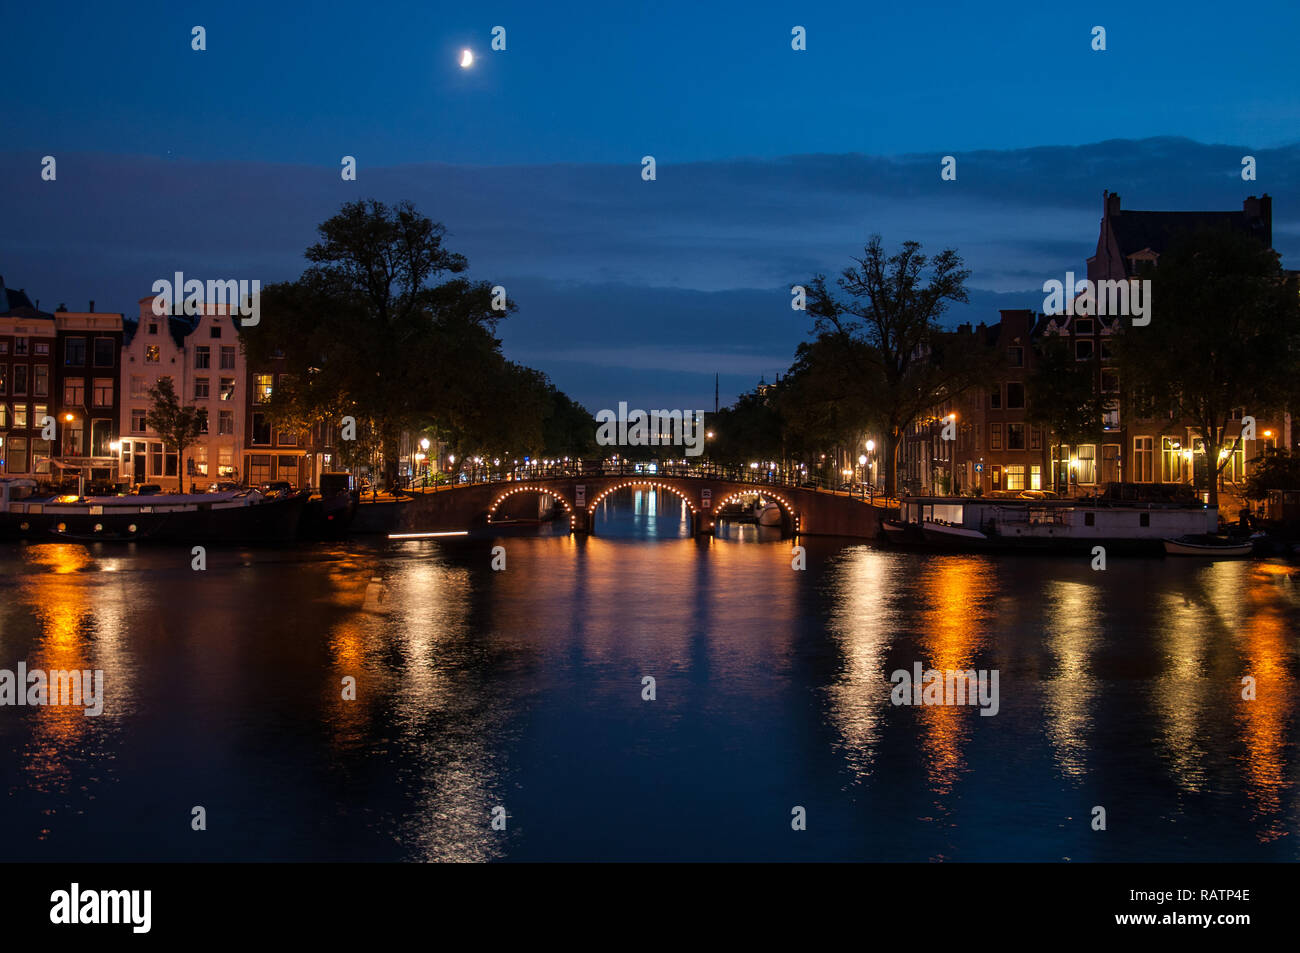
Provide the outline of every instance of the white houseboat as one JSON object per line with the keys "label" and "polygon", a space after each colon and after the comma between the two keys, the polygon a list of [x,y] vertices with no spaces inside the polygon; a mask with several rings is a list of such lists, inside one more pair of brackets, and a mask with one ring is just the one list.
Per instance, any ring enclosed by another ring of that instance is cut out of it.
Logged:
{"label": "white houseboat", "polygon": [[1198,502],[1145,502],[1115,499],[997,499],[938,497],[903,498],[899,518],[886,536],[896,542],[936,548],[962,550],[1090,551],[1093,546],[1105,546],[1108,552],[1163,552],[1165,539],[1216,533],[1218,526],[1217,507]]}

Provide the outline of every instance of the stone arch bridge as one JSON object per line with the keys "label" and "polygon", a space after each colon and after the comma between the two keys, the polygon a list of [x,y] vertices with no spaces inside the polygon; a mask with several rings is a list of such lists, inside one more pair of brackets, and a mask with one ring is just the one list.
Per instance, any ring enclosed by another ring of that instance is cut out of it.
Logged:
{"label": "stone arch bridge", "polygon": [[689,509],[693,535],[710,534],[715,528],[715,514],[730,502],[757,496],[775,502],[781,509],[786,533],[876,538],[881,531],[881,520],[897,514],[897,508],[846,493],[705,473],[641,473],[607,470],[563,473],[547,472],[510,474],[512,478],[461,483],[414,491],[411,501],[400,504],[393,524],[392,535],[460,532],[488,527],[510,498],[522,494],[552,497],[563,510],[572,533],[590,533],[596,507],[609,495],[623,489],[661,489],[684,499]]}

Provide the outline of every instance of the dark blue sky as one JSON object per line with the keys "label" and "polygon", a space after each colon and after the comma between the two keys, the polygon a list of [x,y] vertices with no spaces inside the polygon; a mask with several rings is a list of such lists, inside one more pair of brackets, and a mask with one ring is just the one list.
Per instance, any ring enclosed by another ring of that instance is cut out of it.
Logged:
{"label": "dark blue sky", "polygon": [[[522,308],[502,329],[509,354],[541,368],[594,410],[622,400],[704,406],[715,369],[723,373],[723,400],[782,368],[805,329],[788,307],[788,284],[841,268],[870,233],[957,247],[973,269],[974,303],[960,317],[995,320],[997,305],[1038,306],[1042,281],[1082,264],[1095,242],[1102,188],[1120,190],[1127,208],[1237,208],[1247,193],[1275,195],[1275,245],[1295,268],[1300,110],[1294,66],[1300,4],[1142,4],[955,4],[637,4],[364,4],[319,2],[290,13],[256,4],[11,5],[7,12],[3,137],[0,141],[0,274],[43,302],[129,310],[156,278],[174,272],[277,280],[295,276],[315,225],[349,198],[409,198],[451,230],[453,246],[469,255],[474,275],[505,283]],[[939,181],[939,156],[958,156],[958,181]],[[1240,156],[1260,158],[1259,181],[1240,181]],[[58,156],[58,181],[40,182],[39,158]],[[339,180],[341,155],[358,157],[359,181]],[[658,181],[641,182],[639,159],[656,156]],[[807,27],[808,51],[791,51],[790,28]],[[190,27],[207,28],[207,52],[190,50]],[[490,30],[507,28],[507,52],[490,52]],[[1107,28],[1107,51],[1090,50],[1092,26]],[[470,71],[456,65],[462,47],[479,57]]]}

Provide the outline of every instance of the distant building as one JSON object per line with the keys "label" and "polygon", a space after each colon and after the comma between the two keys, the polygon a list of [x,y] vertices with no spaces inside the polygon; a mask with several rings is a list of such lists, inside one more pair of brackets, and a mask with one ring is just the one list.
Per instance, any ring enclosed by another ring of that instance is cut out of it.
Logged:
{"label": "distant building", "polygon": [[53,457],[53,466],[68,475],[79,473],[92,481],[117,480],[121,357],[123,337],[123,314],[95,312],[93,300],[87,312],[56,311],[54,317],[57,337],[55,359],[58,444]]}
{"label": "distant building", "polygon": [[[1118,322],[1112,317],[1084,314],[1041,314],[1025,310],[1003,310],[998,325],[958,328],[957,335],[971,334],[971,342],[997,349],[1000,371],[987,391],[970,391],[937,403],[914,423],[904,440],[900,456],[900,476],[911,493],[937,493],[950,485],[952,492],[1015,495],[1024,491],[1056,488],[1071,494],[1093,494],[1111,482],[1206,485],[1213,468],[1195,422],[1176,417],[1166,401],[1145,399],[1128,388],[1114,365],[1111,346]],[[1247,197],[1241,211],[1171,212],[1122,210],[1119,195],[1106,192],[1096,254],[1087,260],[1087,277],[1093,281],[1136,279],[1157,263],[1178,236],[1204,226],[1227,226],[1271,244],[1271,197]],[[1054,435],[1033,426],[1028,420],[1036,342],[1047,336],[1061,336],[1077,362],[1089,362],[1096,370],[1093,387],[1104,399],[1103,417],[1096,438],[1074,445],[1057,445]],[[1251,462],[1268,447],[1292,447],[1290,414],[1255,409],[1255,439],[1236,441],[1219,476],[1225,488],[1244,483]],[[1230,442],[1242,435],[1247,408],[1236,408],[1224,437]],[[955,441],[942,440],[943,424],[950,414],[956,414]]]}
{"label": "distant building", "polygon": [[1151,211],[1122,209],[1118,193],[1104,192],[1103,211],[1096,253],[1087,260],[1087,277],[1093,281],[1118,279],[1137,276],[1146,268],[1157,264],[1159,258],[1179,235],[1190,233],[1201,227],[1227,227],[1255,237],[1267,247],[1272,248],[1271,196],[1246,197],[1241,211]]}
{"label": "distant building", "polygon": [[265,364],[247,367],[247,415],[243,448],[244,475],[250,486],[273,481],[286,481],[299,488],[319,486],[320,473],[339,468],[336,444],[338,427],[330,423],[320,423],[304,431],[277,427],[272,421],[268,406],[276,393],[292,376],[286,373],[284,359],[278,356]]}
{"label": "distant building", "polygon": [[[132,484],[155,483],[169,490],[205,489],[210,482],[237,479],[242,447],[247,387],[245,362],[237,331],[237,318],[227,314],[227,305],[205,305],[198,316],[155,315],[152,309],[153,295],[140,299],[139,321],[133,323],[123,351],[124,396],[120,413],[122,478]],[[206,430],[185,452],[185,475],[177,453],[166,448],[160,436],[147,426],[146,417],[153,405],[148,393],[162,377],[170,377],[180,403],[208,409]]]}
{"label": "distant building", "polygon": [[51,412],[51,395],[56,377],[54,363],[57,339],[55,322],[52,315],[40,312],[22,290],[6,288],[0,276],[0,475],[51,479],[51,442],[42,438],[43,421]]}

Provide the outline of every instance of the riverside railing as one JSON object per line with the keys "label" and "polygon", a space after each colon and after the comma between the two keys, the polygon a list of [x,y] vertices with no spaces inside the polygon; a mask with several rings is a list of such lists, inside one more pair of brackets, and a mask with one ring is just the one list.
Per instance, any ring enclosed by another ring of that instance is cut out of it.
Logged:
{"label": "riverside railing", "polygon": [[469,484],[502,483],[549,479],[608,476],[650,479],[661,477],[713,479],[767,486],[811,489],[844,494],[865,500],[876,500],[881,496],[879,488],[863,483],[832,484],[800,468],[726,465],[711,463],[639,463],[628,461],[558,461],[547,463],[533,463],[514,465],[476,465],[433,476],[406,478],[398,489],[411,491],[432,490]]}

